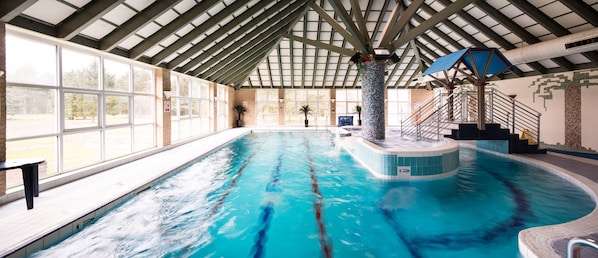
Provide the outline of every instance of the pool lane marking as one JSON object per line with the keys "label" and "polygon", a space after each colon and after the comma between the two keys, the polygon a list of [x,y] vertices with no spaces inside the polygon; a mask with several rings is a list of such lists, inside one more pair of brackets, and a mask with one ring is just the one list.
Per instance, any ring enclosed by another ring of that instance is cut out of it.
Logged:
{"label": "pool lane marking", "polygon": [[313,159],[310,154],[310,145],[305,138],[306,153],[308,153],[308,160],[310,172],[310,177],[312,181],[312,191],[316,197],[313,202],[314,209],[316,221],[318,226],[319,238],[320,245],[323,253],[326,258],[332,257],[332,245],[330,241],[327,241],[329,237],[327,235],[325,226],[323,222],[323,215],[322,211],[323,197],[320,191],[318,182],[313,164]]}
{"label": "pool lane marking", "polygon": [[404,232],[405,231],[400,224],[394,217],[391,211],[381,206],[378,206],[387,222],[388,223],[389,223],[396,235],[399,237],[406,247],[411,255],[411,257],[418,258],[423,257],[414,246]]}
{"label": "pool lane marking", "polygon": [[[269,228],[271,219],[274,212],[274,203],[270,201],[261,206],[261,216],[259,222],[259,230],[254,238],[255,241],[251,251],[252,256],[255,258],[263,257],[265,244],[267,242],[267,238],[266,234]],[[280,190],[277,185],[279,181],[280,177],[280,172],[282,164],[282,154],[279,154],[277,161],[277,165],[271,175],[270,181],[266,187],[266,192],[275,192]]]}
{"label": "pool lane marking", "polygon": [[[515,210],[509,219],[507,219],[491,228],[482,232],[478,231],[451,233],[444,234],[441,236],[419,237],[413,237],[409,238],[410,248],[414,245],[417,249],[426,248],[439,248],[462,249],[471,247],[471,244],[478,243],[488,243],[501,236],[501,234],[509,231],[518,232],[524,228],[525,224],[525,216],[529,216],[533,215],[533,211],[531,210],[529,201],[526,197],[525,193],[513,183],[501,177],[498,173],[491,171],[485,171],[503,184],[509,190],[516,205]],[[383,213],[387,218],[393,227],[400,229],[400,225],[393,217],[391,212],[383,209]],[[402,235],[401,238],[407,240],[406,236]]]}
{"label": "pool lane marking", "polygon": [[258,147],[243,163],[241,167],[238,169],[236,174],[233,178],[230,184],[226,188],[224,193],[218,200],[211,210],[211,215],[215,215],[229,194],[230,194],[231,190],[236,184],[238,180],[241,176],[243,171],[260,148]]}

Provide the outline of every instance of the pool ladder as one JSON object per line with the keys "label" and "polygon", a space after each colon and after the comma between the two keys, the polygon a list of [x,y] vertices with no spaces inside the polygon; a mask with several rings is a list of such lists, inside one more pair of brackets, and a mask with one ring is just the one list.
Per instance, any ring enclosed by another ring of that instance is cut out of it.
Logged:
{"label": "pool ladder", "polygon": [[581,250],[583,246],[586,246],[594,248],[594,249],[598,250],[598,244],[595,240],[588,238],[577,238],[577,237],[569,240],[567,244],[567,258],[580,258],[581,256]]}

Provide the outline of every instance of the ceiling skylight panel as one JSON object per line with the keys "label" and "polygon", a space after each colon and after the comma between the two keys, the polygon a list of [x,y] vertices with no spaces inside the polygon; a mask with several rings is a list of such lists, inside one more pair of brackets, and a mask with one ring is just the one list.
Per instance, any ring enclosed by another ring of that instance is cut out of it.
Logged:
{"label": "ceiling skylight panel", "polygon": [[[41,0],[36,2],[28,8],[22,12],[23,14],[51,24],[53,25],[57,25],[76,11],[75,9],[69,6],[59,2],[52,0]],[[53,11],[47,11],[51,9]],[[3,1],[9,1],[5,0]]]}
{"label": "ceiling skylight panel", "polygon": [[467,13],[473,17],[479,20],[481,18],[485,16],[487,16],[487,14],[479,9],[480,8],[474,7],[468,10],[467,9]]}
{"label": "ceiling skylight panel", "polygon": [[566,59],[575,64],[579,64],[590,63],[591,61],[581,54],[574,54],[566,56],[565,57]]}
{"label": "ceiling skylight panel", "polygon": [[533,26],[537,24],[536,21],[531,18],[527,15],[523,14],[525,15],[521,15],[512,19],[514,22],[524,28],[529,28],[527,27]]}
{"label": "ceiling skylight panel", "polygon": [[125,3],[135,9],[136,11],[140,11],[146,8],[154,2],[156,1],[154,0],[126,0]]}
{"label": "ceiling skylight panel", "polygon": [[192,0],[184,0],[174,6],[173,9],[180,14],[185,13],[196,5],[196,1]]}
{"label": "ceiling skylight panel", "polygon": [[117,27],[104,21],[100,19],[96,21],[81,31],[80,33],[87,36],[97,40],[98,39],[100,39],[104,37]]}
{"label": "ceiling skylight panel", "polygon": [[469,22],[467,22],[460,17],[456,16],[452,19],[450,19],[451,21],[452,22],[459,27],[463,27],[469,24],[467,23]]}
{"label": "ceiling skylight panel", "polygon": [[554,19],[556,22],[560,24],[567,29],[576,27],[577,26],[587,23],[585,20],[575,13],[572,12],[559,17],[558,17]]}
{"label": "ceiling skylight panel", "polygon": [[499,10],[502,13],[509,18],[513,18],[519,16],[523,14],[523,12],[519,9],[513,5],[508,5],[503,8]]}
{"label": "ceiling skylight panel", "polygon": [[191,22],[193,25],[198,26],[206,22],[211,17],[206,13],[204,13],[198,17]]}
{"label": "ceiling skylight panel", "polygon": [[212,16],[216,14],[225,9],[226,6],[221,1],[213,6],[208,11],[208,13]]}
{"label": "ceiling skylight panel", "polygon": [[527,31],[536,37],[539,37],[537,38],[544,36],[548,34],[551,34],[545,27],[539,24],[534,24],[534,25],[527,27],[526,28]]}
{"label": "ceiling skylight panel", "polygon": [[167,47],[171,45],[173,43],[179,39],[179,37],[173,34],[174,35],[171,35],[165,39],[161,40],[159,44],[165,47]]}
{"label": "ceiling skylight panel", "polygon": [[103,16],[102,18],[114,24],[119,25],[120,25],[132,17],[137,14],[137,13],[124,5],[119,5]]}
{"label": "ceiling skylight panel", "polygon": [[432,3],[429,3],[428,6],[429,6],[433,9],[435,10],[433,11],[439,12],[441,11],[446,7],[440,3],[438,2],[440,1],[432,1]]}
{"label": "ceiling skylight panel", "polygon": [[585,31],[596,28],[594,26],[588,23],[586,23],[586,24],[578,26],[571,28],[567,29],[572,33],[576,33]]}
{"label": "ceiling skylight panel", "polygon": [[509,33],[511,33],[511,31],[507,29],[507,28],[500,24],[499,24],[495,26],[491,28],[491,29],[499,35],[505,35]]}
{"label": "ceiling skylight panel", "polygon": [[181,54],[188,50],[192,48],[194,46],[191,44],[185,44],[185,45],[177,50],[176,53]]}
{"label": "ceiling skylight panel", "polygon": [[179,54],[175,52],[176,53],[173,53],[162,60],[162,62],[167,63],[168,63],[178,56]]}
{"label": "ceiling skylight panel", "polygon": [[510,42],[510,43],[515,45],[516,44],[522,42],[522,39],[513,33],[509,33],[505,35],[502,35],[503,38]]}
{"label": "ceiling skylight panel", "polygon": [[178,17],[178,14],[171,9],[170,9],[164,13],[160,16],[155,19],[155,23],[156,22],[162,26],[164,26],[166,25]]}
{"label": "ceiling skylight panel", "polygon": [[142,38],[137,35],[132,35],[126,39],[119,44],[118,47],[128,50],[129,50],[138,44],[142,41],[143,41],[143,38]]}
{"label": "ceiling skylight panel", "polygon": [[156,55],[157,53],[161,52],[164,48],[162,46],[158,45],[156,45],[144,53],[145,56],[152,57]]}
{"label": "ceiling skylight panel", "polygon": [[64,2],[66,2],[70,4],[79,7],[77,8],[81,8],[90,2],[92,1],[90,0],[64,0]]}
{"label": "ceiling skylight panel", "polygon": [[540,10],[550,17],[554,18],[558,16],[560,16],[566,13],[570,12],[570,9],[558,1],[553,1],[553,2],[549,4],[539,8]]}
{"label": "ceiling skylight panel", "polygon": [[537,62],[539,63],[543,66],[547,68],[558,68],[559,66],[559,65],[555,63],[551,60],[547,59],[548,60],[541,60]]}
{"label": "ceiling skylight panel", "polygon": [[194,29],[194,27],[190,24],[186,24],[181,28],[174,33],[180,37],[181,37],[185,35]]}

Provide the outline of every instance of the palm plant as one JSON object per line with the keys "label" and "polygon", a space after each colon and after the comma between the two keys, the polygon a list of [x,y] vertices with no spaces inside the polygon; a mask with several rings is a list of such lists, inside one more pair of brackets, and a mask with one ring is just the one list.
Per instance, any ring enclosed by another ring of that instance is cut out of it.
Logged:
{"label": "palm plant", "polygon": [[308,127],[308,114],[310,114],[312,110],[310,106],[308,104],[304,104],[306,105],[302,105],[299,109],[299,112],[304,114],[305,118],[304,123],[305,123],[305,127]]}
{"label": "palm plant", "polygon": [[360,105],[356,105],[355,108],[355,112],[358,113],[358,125],[361,126],[361,115],[362,107]]}
{"label": "palm plant", "polygon": [[241,118],[243,114],[247,111],[245,107],[241,105],[237,105],[232,108],[238,113],[237,126],[238,127],[242,127],[242,123]]}

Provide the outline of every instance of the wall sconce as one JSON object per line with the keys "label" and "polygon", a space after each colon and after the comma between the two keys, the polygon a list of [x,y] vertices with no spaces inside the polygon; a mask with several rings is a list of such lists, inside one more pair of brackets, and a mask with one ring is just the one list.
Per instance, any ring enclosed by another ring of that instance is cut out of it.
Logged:
{"label": "wall sconce", "polygon": [[334,99],[330,99],[332,104],[334,104],[336,100]]}
{"label": "wall sconce", "polygon": [[171,91],[163,91],[163,94],[166,99],[170,99],[171,97]]}
{"label": "wall sconce", "polygon": [[283,108],[284,104],[283,106],[284,100],[285,99],[279,99],[279,108]]}

